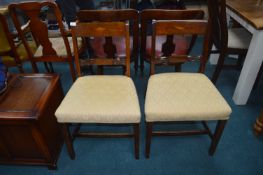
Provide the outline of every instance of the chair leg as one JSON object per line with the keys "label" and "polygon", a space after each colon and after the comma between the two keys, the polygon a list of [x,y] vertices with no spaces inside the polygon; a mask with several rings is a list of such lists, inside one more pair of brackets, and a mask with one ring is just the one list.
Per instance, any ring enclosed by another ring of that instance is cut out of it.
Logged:
{"label": "chair leg", "polygon": [[76,76],[74,66],[72,61],[69,61],[70,70],[73,82],[76,80]]}
{"label": "chair leg", "polygon": [[241,70],[242,69],[242,65],[245,58],[246,54],[239,54],[238,57],[238,59],[236,63],[236,68],[237,70]]}
{"label": "chair leg", "polygon": [[138,159],[139,159],[139,138],[140,140],[139,136],[139,132],[140,134],[139,129],[139,124],[135,124],[133,125],[134,131],[134,142],[135,146],[134,144],[135,148],[135,158]]}
{"label": "chair leg", "polygon": [[137,56],[133,56],[134,60],[134,64],[135,76],[137,74],[138,70],[138,56],[136,55]]}
{"label": "chair leg", "polygon": [[48,62],[50,69],[51,73],[54,73],[55,72],[53,66],[52,62]]}
{"label": "chair leg", "polygon": [[75,152],[73,146],[72,140],[69,130],[68,124],[63,123],[62,126],[62,131],[63,135],[67,148],[69,154],[71,159],[73,159],[71,160],[75,159]]}
{"label": "chair leg", "polygon": [[225,125],[227,121],[225,120],[219,120],[217,123],[217,124],[214,135],[213,136],[212,142],[209,149],[209,155],[211,155],[211,156],[215,153],[216,149],[217,146],[222,135]]}
{"label": "chair leg", "polygon": [[145,55],[141,54],[140,57],[140,70],[142,75],[144,72],[144,57],[143,56]]}
{"label": "chair leg", "polygon": [[38,73],[39,71],[37,66],[35,62],[31,61],[31,65],[34,73]]}
{"label": "chair leg", "polygon": [[218,78],[220,73],[221,73],[221,71],[223,68],[225,58],[225,54],[221,53],[223,52],[221,51],[218,61],[217,65],[216,66],[215,70],[212,77],[212,81],[215,85],[216,83]]}
{"label": "chair leg", "polygon": [[150,148],[151,144],[152,132],[152,127],[153,123],[151,122],[146,122],[146,158],[149,158],[150,156]]}

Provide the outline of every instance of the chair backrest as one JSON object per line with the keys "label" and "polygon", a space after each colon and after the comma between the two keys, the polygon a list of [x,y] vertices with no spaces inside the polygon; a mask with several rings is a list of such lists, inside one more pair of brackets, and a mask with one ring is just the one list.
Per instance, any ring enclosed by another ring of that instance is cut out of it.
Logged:
{"label": "chair backrest", "polygon": [[[76,67],[78,76],[80,77],[81,75],[81,67],[83,66],[96,65],[120,65],[125,66],[125,74],[126,76],[130,76],[130,49],[129,26],[127,23],[123,22],[77,22],[75,27],[72,27],[72,34],[74,50],[75,60]],[[124,37],[125,39],[126,50],[126,54],[125,59],[110,57],[112,58],[95,58],[83,59],[79,59],[78,47],[77,42],[77,38],[82,37],[86,38],[87,37]]]}
{"label": "chair backrest", "polygon": [[[138,13],[136,10],[130,9],[125,9],[123,10],[82,10],[77,13],[77,18],[79,22],[91,22],[95,21],[102,22],[129,22],[129,29],[133,39],[132,46],[132,59],[137,60],[138,58],[138,42],[139,38],[138,33]],[[116,54],[116,46],[113,42],[113,41],[112,37],[106,37],[105,40],[104,51],[108,58],[113,58]]]}
{"label": "chair backrest", "polygon": [[13,57],[16,64],[21,64],[21,60],[20,60],[16,50],[16,47],[11,33],[10,33],[6,19],[4,15],[0,13],[0,56],[9,56]]}
{"label": "chair backrest", "polygon": [[[39,61],[53,61],[57,56],[59,61],[58,57],[57,52],[53,47],[48,35],[48,31],[47,22],[45,22],[41,15],[42,15],[43,9],[48,9],[53,12],[59,27],[59,30],[64,42],[66,50],[67,56],[68,58],[72,56],[69,43],[67,36],[67,33],[62,22],[62,16],[60,11],[58,7],[55,3],[49,2],[21,2],[23,3],[10,4],[8,8],[10,12],[12,18],[17,31],[20,37],[24,44],[30,58],[33,59],[34,57],[34,52],[30,48],[27,39],[28,33],[31,33],[37,45],[42,46],[42,55],[38,56]],[[24,24],[20,21],[17,13],[18,11],[24,14],[26,19],[29,20]]]}
{"label": "chair backrest", "polygon": [[228,39],[228,31],[226,13],[226,0],[209,0],[208,2],[207,0],[208,6],[209,17],[211,18],[212,26],[212,41],[216,48],[221,50],[222,49],[227,47]]}
{"label": "chair backrest", "polygon": [[[155,20],[180,20],[199,19],[203,19],[204,13],[203,11],[199,10],[174,10],[154,9],[148,9],[142,11],[140,16],[141,18],[141,58],[146,58],[146,49],[147,35],[150,35],[152,32],[153,23],[151,23]],[[167,35],[167,39],[166,39],[165,43],[162,44],[162,49],[161,49],[163,53],[162,55],[168,56],[172,54],[174,52],[175,48],[174,44],[173,43],[173,35]]]}
{"label": "chair backrest", "polygon": [[[151,74],[154,74],[155,70],[155,65],[158,64],[168,64],[166,65],[173,64],[171,65],[178,64],[182,64],[186,62],[195,60],[196,58],[200,59],[200,62],[198,72],[203,73],[204,73],[205,69],[205,66],[209,55],[210,43],[210,25],[208,21],[204,20],[195,20],[189,19],[191,20],[157,20],[153,22],[152,44],[151,51]],[[185,36],[194,35],[203,36],[203,49],[201,55],[196,56],[186,55],[177,55],[156,57],[155,53],[156,41],[156,36],[160,36],[161,35],[176,35]],[[187,11],[184,11],[184,15],[188,13]],[[177,14],[180,14],[179,10]],[[189,11],[189,14],[193,12]]]}

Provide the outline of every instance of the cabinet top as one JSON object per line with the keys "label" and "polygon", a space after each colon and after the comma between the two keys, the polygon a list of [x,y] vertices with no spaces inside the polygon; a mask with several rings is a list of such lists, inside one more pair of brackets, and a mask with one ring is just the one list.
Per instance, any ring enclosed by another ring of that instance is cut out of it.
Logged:
{"label": "cabinet top", "polygon": [[59,82],[59,76],[52,74],[16,74],[11,76],[9,80],[7,91],[0,95],[0,120],[12,120],[37,119],[41,113],[43,109],[44,109],[49,97],[57,86]]}

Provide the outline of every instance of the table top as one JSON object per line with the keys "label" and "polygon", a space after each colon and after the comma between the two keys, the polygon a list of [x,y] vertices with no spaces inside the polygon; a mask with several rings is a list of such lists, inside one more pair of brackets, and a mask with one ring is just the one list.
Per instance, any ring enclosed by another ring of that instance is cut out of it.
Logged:
{"label": "table top", "polygon": [[0,120],[10,120],[14,119],[19,120],[38,119],[40,111],[44,108],[44,104],[49,97],[55,86],[59,81],[58,75],[52,74],[14,74],[10,76],[8,83],[8,88],[4,93],[0,95]]}
{"label": "table top", "polygon": [[226,4],[228,8],[229,8],[236,13],[242,18],[245,20],[258,30],[263,30],[263,4],[262,2],[260,6],[259,0],[226,0]]}

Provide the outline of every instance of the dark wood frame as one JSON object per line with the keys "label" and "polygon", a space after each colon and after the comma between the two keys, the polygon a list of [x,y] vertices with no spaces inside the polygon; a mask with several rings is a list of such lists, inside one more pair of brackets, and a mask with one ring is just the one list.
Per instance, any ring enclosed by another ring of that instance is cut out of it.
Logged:
{"label": "dark wood frame", "polygon": [[[211,46],[210,38],[211,22],[209,19],[208,22],[204,20],[189,20],[184,18],[184,20],[180,20],[180,15],[187,16],[188,13],[191,14],[191,11],[179,11],[174,13],[174,15],[178,14],[177,20],[169,21],[155,21],[153,25],[152,39],[151,58],[150,62],[151,66],[151,74],[154,74],[155,70],[155,64],[159,64],[159,62],[164,58],[159,58],[155,56],[155,48],[156,36],[161,35],[171,35],[175,34],[180,35],[191,35],[195,36],[200,35],[204,36],[202,55],[200,57],[199,55],[200,63],[198,71],[200,73],[204,73],[207,60],[208,60],[209,53]],[[209,154],[212,155],[214,154],[219,141],[226,123],[226,120],[218,120],[216,128],[214,134],[212,134],[208,126],[205,121],[201,121],[204,127],[204,130],[165,131],[153,131],[153,125],[170,123],[176,121],[170,121],[164,122],[156,121],[150,122],[146,121],[146,148],[145,146],[146,154],[146,158],[150,158],[150,154],[151,138],[154,136],[180,136],[191,135],[208,134],[212,140],[211,145],[209,149]],[[194,60],[196,57],[189,55],[179,55],[175,56],[169,56],[165,58],[166,65],[178,63],[182,64],[186,62]]]}
{"label": "dark wood frame", "polygon": [[[138,11],[131,9],[126,9],[122,10],[82,10],[77,13],[77,17],[79,22],[89,22],[93,21],[104,22],[116,22],[120,21],[125,22],[129,22],[130,28],[130,32],[132,36],[133,42],[131,58],[131,61],[134,61],[134,65],[135,73],[137,73],[138,67],[138,49],[139,39],[138,28],[139,30],[138,21],[138,15],[139,17]],[[115,55],[116,51],[116,47],[112,41],[112,37],[106,37],[106,42],[104,46],[104,50],[107,55],[107,57],[111,58]],[[115,46],[115,49],[111,49],[114,48]]]}
{"label": "dark wood frame", "polygon": [[[36,64],[38,62],[65,62],[69,64],[71,74],[73,81],[77,78],[76,77],[73,62],[73,58],[70,47],[68,39],[69,32],[65,30],[64,26],[62,22],[62,15],[56,3],[48,2],[25,2],[21,3],[15,4],[10,4],[8,7],[11,16],[19,36],[24,44],[33,68],[34,73],[39,71]],[[54,15],[58,23],[59,28],[61,36],[63,39],[64,43],[67,53],[66,57],[59,56],[53,48],[48,36],[48,30],[46,25],[39,17],[42,7],[47,7],[51,9],[54,13]],[[27,40],[25,34],[30,33],[31,33],[37,46],[42,46],[43,48],[42,53],[43,55],[39,57],[35,57],[34,54],[30,48]],[[19,21],[18,16],[16,12],[18,10],[22,10],[29,19],[28,23],[22,25]],[[51,64],[51,68],[46,67],[49,72],[54,72]]]}
{"label": "dark wood frame", "polygon": [[[74,47],[75,62],[78,76],[82,76],[81,69],[82,66],[97,65],[102,65],[100,66],[109,65],[120,65],[125,66],[125,75],[130,77],[130,60],[129,33],[128,24],[121,22],[77,22],[76,26],[72,28],[73,45]],[[125,60],[120,60],[113,58],[91,58],[87,60],[80,60],[78,51],[77,40],[78,37],[87,38],[85,37],[100,36],[106,37],[111,36],[120,36],[125,37],[126,45],[126,55]],[[134,138],[135,156],[136,159],[139,159],[139,123],[129,123],[131,124],[126,123],[114,124],[115,125],[132,125],[134,132],[132,133],[103,133],[83,132],[79,132],[81,124],[78,124],[73,133],[74,134],[70,134],[69,127],[69,123],[61,123],[62,130],[63,134],[67,147],[67,149],[71,159],[75,159],[75,152],[73,146],[73,141],[75,137],[80,136],[78,137],[105,138],[115,138],[132,137]]]}
{"label": "dark wood frame", "polygon": [[227,121],[225,120],[219,120],[217,123],[216,128],[214,133],[213,134],[205,121],[202,121],[204,128],[203,130],[195,130],[175,131],[154,131],[153,129],[153,125],[163,124],[167,124],[171,122],[146,122],[146,143],[145,147],[146,153],[145,151],[146,157],[147,158],[151,157],[150,156],[150,154],[151,140],[153,136],[180,136],[197,135],[201,135],[206,134],[210,137],[212,141],[209,150],[209,155],[211,155],[212,156],[215,152],[218,144],[223,132],[225,126]]}
{"label": "dark wood frame", "polygon": [[[153,20],[168,20],[189,19],[203,19],[205,13],[201,10],[190,10],[192,11],[186,14],[185,11],[187,10],[175,10],[155,9],[146,9],[148,10],[144,10],[140,13],[141,31],[141,37],[140,64],[140,68],[143,73],[144,69],[144,61],[150,62],[150,56],[147,56],[146,51],[146,41],[149,29],[148,30],[149,25],[149,21],[151,24]],[[168,56],[170,56],[174,49],[173,39],[173,35],[167,35],[167,39],[165,43],[163,43],[163,47],[162,49],[163,55]],[[193,35],[191,40],[189,50],[188,48],[188,53],[190,52],[196,40],[196,36],[194,35]],[[180,71],[181,70],[180,63],[176,63],[178,64],[175,64],[176,71]],[[163,64],[158,64],[161,65]]]}

